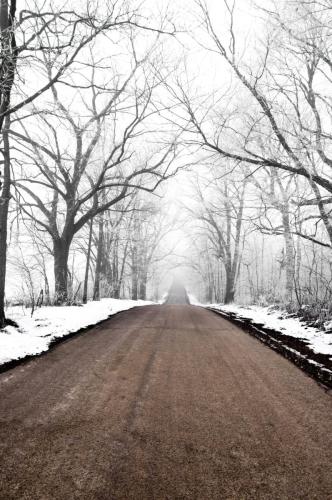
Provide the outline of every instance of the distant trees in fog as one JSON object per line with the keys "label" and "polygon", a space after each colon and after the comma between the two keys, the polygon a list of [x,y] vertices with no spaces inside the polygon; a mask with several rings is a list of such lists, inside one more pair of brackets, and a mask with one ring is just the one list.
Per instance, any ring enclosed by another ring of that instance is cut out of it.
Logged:
{"label": "distant trees in fog", "polygon": [[[246,44],[237,25],[236,2],[224,2],[224,16],[214,16],[207,4],[199,0],[197,4],[202,30],[200,39],[213,61],[229,74],[228,84],[221,80],[222,87],[211,97],[197,97],[185,83],[185,78],[179,77],[170,91],[174,102],[178,103],[183,126],[187,130],[188,144],[198,144],[205,153],[206,162],[216,166],[201,183],[202,194],[198,194],[197,229],[202,236],[202,220],[205,224],[205,235],[201,244],[208,245],[217,262],[226,263],[223,254],[230,254],[236,243],[236,235],[229,239],[228,213],[224,196],[214,196],[211,203],[203,184],[213,183],[219,175],[222,193],[231,186],[247,185],[240,238],[244,238],[240,270],[236,279],[238,293],[246,300],[269,299],[299,306],[318,301],[329,307],[331,296],[331,249],[332,243],[331,198],[332,137],[330,132],[332,113],[331,88],[331,22],[332,8],[329,2],[308,2],[301,0],[286,2],[273,2],[256,9],[268,28],[263,41]],[[254,284],[250,248],[255,233],[260,233],[255,250],[261,245],[266,248],[261,255],[259,275],[274,264],[274,270]],[[227,267],[222,265],[224,288],[223,300],[228,302]],[[215,276],[209,261],[207,276]],[[236,175],[222,176],[228,170],[236,170]],[[233,195],[231,209],[235,209],[236,199]],[[236,226],[237,216],[233,213],[232,224]],[[222,212],[221,221],[214,220]],[[215,249],[219,243],[223,251]],[[245,237],[246,227],[250,234]]]}

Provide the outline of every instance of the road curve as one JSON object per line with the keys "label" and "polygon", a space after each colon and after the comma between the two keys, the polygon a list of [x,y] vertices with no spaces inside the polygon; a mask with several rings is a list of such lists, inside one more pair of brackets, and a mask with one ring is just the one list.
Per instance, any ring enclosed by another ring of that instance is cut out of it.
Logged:
{"label": "road curve", "polygon": [[213,312],[189,305],[146,306],[121,313],[103,324],[60,345],[47,354],[0,375],[0,498],[6,500],[145,499],[222,499],[274,499],[332,499],[332,397],[292,364]]}

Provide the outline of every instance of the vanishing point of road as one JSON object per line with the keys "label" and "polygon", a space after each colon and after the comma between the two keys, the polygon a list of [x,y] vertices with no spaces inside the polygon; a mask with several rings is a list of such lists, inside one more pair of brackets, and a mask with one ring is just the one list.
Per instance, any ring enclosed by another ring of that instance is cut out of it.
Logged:
{"label": "vanishing point of road", "polygon": [[288,361],[216,314],[203,308],[187,305],[151,305],[121,313],[100,325],[61,344],[42,357],[34,359],[0,375],[0,499],[42,500],[195,499],[199,500],[286,499],[332,499],[332,396]]}

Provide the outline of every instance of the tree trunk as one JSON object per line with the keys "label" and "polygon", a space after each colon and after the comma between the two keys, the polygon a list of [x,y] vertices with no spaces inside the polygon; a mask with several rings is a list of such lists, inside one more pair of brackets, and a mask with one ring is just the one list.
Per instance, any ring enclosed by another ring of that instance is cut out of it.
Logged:
{"label": "tree trunk", "polygon": [[85,274],[84,281],[83,294],[82,301],[85,305],[87,303],[87,299],[88,279],[89,275],[90,259],[91,253],[92,235],[93,223],[93,219],[91,219],[90,223],[89,234],[88,247],[87,252],[87,256]]}
{"label": "tree trunk", "polygon": [[2,130],[3,122],[5,125],[3,135],[3,156],[4,164],[3,186],[0,182],[0,328],[6,325],[6,321],[4,308],[5,294],[5,286],[7,255],[7,227],[11,180],[10,177],[10,155],[8,131],[10,124],[10,117],[3,114],[7,111],[10,105],[10,97],[15,75],[17,54],[17,50],[14,31],[12,28],[16,11],[16,2],[12,0],[10,4],[7,0],[1,0],[0,5],[0,27],[1,49],[0,86],[0,130]]}
{"label": "tree trunk", "polygon": [[213,303],[214,281],[213,283],[214,278],[213,271],[212,271],[210,262],[207,263],[208,267],[206,275],[206,281],[205,298],[206,302],[210,304]]}
{"label": "tree trunk", "polygon": [[147,271],[145,270],[143,270],[140,281],[139,290],[139,299],[142,300],[146,300],[147,282]]}
{"label": "tree trunk", "polygon": [[44,279],[45,297],[44,303],[46,306],[50,305],[50,290],[48,278],[46,272],[44,275]]}
{"label": "tree trunk", "polygon": [[209,304],[213,303],[213,284],[209,281],[207,285],[205,294],[206,302]]}
{"label": "tree trunk", "polygon": [[137,300],[138,296],[138,264],[137,247],[135,243],[132,250],[132,300]]}
{"label": "tree trunk", "polygon": [[227,304],[234,302],[235,294],[235,278],[234,274],[231,269],[226,268],[226,281],[225,292],[224,303]]}
{"label": "tree trunk", "polygon": [[294,285],[295,264],[294,259],[294,251],[293,240],[291,232],[290,223],[289,219],[288,206],[284,208],[282,215],[283,225],[283,229],[285,245],[285,261],[286,283],[285,288],[286,292],[285,297],[286,303],[287,305],[291,304],[292,300]]}
{"label": "tree trunk", "polygon": [[4,167],[3,180],[2,190],[0,196],[0,328],[4,327],[6,323],[5,312],[5,285],[6,275],[7,253],[7,230],[8,212],[10,196],[10,186],[11,182],[10,175],[10,153],[8,131],[10,124],[10,118],[6,116],[5,126],[3,132],[3,141],[4,145],[3,149]]}
{"label": "tree trunk", "polygon": [[131,295],[132,300],[137,300],[138,298],[138,279],[137,272],[134,272],[132,276],[132,297]]}
{"label": "tree trunk", "polygon": [[124,272],[125,266],[127,259],[129,240],[127,239],[124,250],[120,273],[120,274],[117,280],[116,285],[114,289],[114,298],[120,298],[122,282],[123,282]]}
{"label": "tree trunk", "polygon": [[70,244],[66,239],[60,238],[53,241],[54,261],[55,290],[55,299],[54,301],[55,305],[60,305],[66,303],[68,300],[68,260]]}
{"label": "tree trunk", "polygon": [[99,232],[97,252],[96,263],[95,276],[93,296],[93,300],[100,300],[100,282],[102,263],[103,250],[104,234],[104,223],[102,217],[99,223]]}

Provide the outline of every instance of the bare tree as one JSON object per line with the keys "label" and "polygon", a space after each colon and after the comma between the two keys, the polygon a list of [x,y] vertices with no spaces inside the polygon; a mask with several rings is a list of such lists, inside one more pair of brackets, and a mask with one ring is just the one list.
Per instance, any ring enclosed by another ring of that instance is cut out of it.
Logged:
{"label": "bare tree", "polygon": [[93,226],[93,218],[91,218],[89,228],[88,243],[86,257],[86,263],[84,279],[83,293],[82,300],[83,304],[87,303],[88,289],[89,271],[90,267],[91,249],[92,244]]}
{"label": "bare tree", "polygon": [[[91,218],[98,216],[137,189],[153,192],[163,180],[174,174],[171,165],[175,155],[176,147],[174,142],[149,150],[144,158],[133,149],[140,135],[149,132],[144,123],[156,113],[152,107],[152,96],[155,84],[145,80],[143,69],[140,76],[144,86],[139,88],[136,73],[143,63],[134,54],[133,66],[121,82],[116,75],[113,89],[96,90],[95,74],[96,66],[92,67],[92,79],[86,93],[90,93],[90,105],[83,98],[88,118],[84,124],[63,104],[55,87],[51,87],[53,98],[53,109],[39,118],[50,132],[43,145],[41,140],[35,141],[24,126],[24,134],[11,129],[11,133],[21,145],[25,158],[30,158],[36,173],[33,179],[22,171],[23,176],[15,180],[15,186],[20,194],[22,211],[51,236],[53,248],[55,281],[57,302],[62,303],[67,300],[67,266],[69,251],[73,238]],[[59,125],[65,123],[75,145],[75,152],[73,156],[68,151],[68,142],[61,137]],[[32,185],[44,189],[43,194],[39,194],[39,190],[33,189]],[[49,202],[42,197],[49,193]],[[107,136],[107,148],[105,146]]]}
{"label": "bare tree", "polygon": [[5,300],[5,285],[7,258],[7,224],[10,194],[10,185],[11,181],[10,176],[10,168],[11,170],[10,159],[9,134],[10,118],[6,117],[6,125],[2,135],[3,135],[3,147],[2,152],[4,160],[3,162],[4,174],[4,180],[0,197],[0,328],[4,327],[6,321],[4,308]]}
{"label": "bare tree", "polygon": [[[16,9],[16,1],[14,0],[9,4],[7,0],[0,2],[0,47],[1,55],[0,78],[0,131],[1,131],[4,119],[4,113],[9,107],[11,91],[13,85],[16,65],[17,51],[16,41],[13,27]],[[10,168],[10,151],[8,130],[10,126],[10,119],[8,115],[6,120],[5,129],[2,135],[3,141],[3,149],[1,150],[3,157],[3,181],[1,181],[1,171],[0,174],[0,329],[4,326],[6,321],[4,308],[5,292],[6,265],[7,247],[7,223],[10,195],[10,187],[11,181]]]}
{"label": "bare tree", "polygon": [[[329,52],[326,48],[330,31],[329,25],[320,26],[308,2],[304,3],[310,23],[315,26],[306,37],[302,32],[302,38],[288,26],[294,26],[294,15],[301,24],[301,13],[296,14],[296,2],[289,7],[293,14],[292,21],[278,17],[276,13],[268,14],[279,21],[278,32],[274,32],[275,42],[268,34],[259,64],[252,68],[244,63],[241,56],[243,47],[237,41],[235,10],[235,1],[232,7],[225,1],[226,13],[229,17],[229,34],[228,39],[220,34],[206,4],[198,0],[202,23],[211,43],[207,48],[215,57],[219,57],[232,71],[240,87],[232,102],[214,97],[211,106],[202,105],[202,99],[195,100],[181,80],[170,91],[187,115],[177,114],[191,138],[188,142],[200,145],[210,152],[253,167],[253,171],[265,167],[285,172],[304,179],[314,190],[314,199],[309,202],[318,206],[321,219],[326,228],[330,241],[331,229],[324,205],[331,203],[332,184],[329,173],[332,164],[329,153],[331,141],[328,126],[331,108],[321,89],[321,78],[329,88],[330,80],[326,72],[330,70]],[[250,99],[251,107],[248,112],[243,105],[236,108],[236,100],[241,90],[245,99]],[[303,237],[310,240],[310,234],[304,232]],[[223,107],[216,109],[216,100]],[[239,123],[239,112],[243,118]]]}
{"label": "bare tree", "polygon": [[[39,111],[29,109],[22,117],[22,112],[32,103],[39,101],[41,97],[50,90],[55,91],[55,85],[61,80],[65,86],[70,71],[76,65],[81,56],[84,61],[86,53],[101,36],[107,37],[114,31],[120,33],[124,31],[145,30],[152,33],[173,35],[175,31],[174,27],[168,20],[167,16],[162,16],[155,25],[146,23],[141,14],[141,6],[134,1],[122,3],[112,1],[102,6],[94,0],[83,2],[75,9],[57,10],[50,1],[44,2],[41,10],[36,3],[30,11],[28,7],[19,13],[19,19],[15,20],[17,0],[2,0],[0,8],[0,42],[1,46],[0,87],[0,133],[6,120],[8,130],[9,117],[19,112],[21,120]],[[4,177],[0,184],[0,238],[1,242],[0,255],[0,327],[5,323],[4,308],[4,293],[5,283],[7,218],[11,184],[9,158],[8,133],[6,129],[3,135]],[[41,60],[48,64],[45,76],[40,70]],[[31,84],[30,75],[39,76],[33,79],[37,84]],[[19,80],[15,87],[15,79]]]}
{"label": "bare tree", "polygon": [[129,238],[130,244],[130,249],[129,253],[130,261],[131,287],[131,293],[132,299],[146,300],[148,283],[155,266],[161,266],[173,252],[173,247],[162,248],[164,242],[167,237],[176,227],[171,217],[163,211],[163,208],[139,196],[135,203],[135,210],[134,215],[131,221],[132,227]]}
{"label": "bare tree", "polygon": [[[187,208],[193,216],[201,222],[201,232],[202,227],[209,242],[210,250],[223,265],[225,272],[225,284],[224,301],[226,304],[234,301],[235,297],[236,285],[241,262],[241,258],[243,237],[243,222],[246,181],[237,182],[228,177],[216,178],[214,169],[214,175],[212,175],[212,181],[208,180],[204,185],[198,181],[195,185],[195,189],[199,204],[196,208]],[[212,290],[207,294],[212,297]],[[213,281],[210,278],[211,286]]]}

